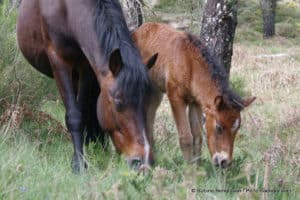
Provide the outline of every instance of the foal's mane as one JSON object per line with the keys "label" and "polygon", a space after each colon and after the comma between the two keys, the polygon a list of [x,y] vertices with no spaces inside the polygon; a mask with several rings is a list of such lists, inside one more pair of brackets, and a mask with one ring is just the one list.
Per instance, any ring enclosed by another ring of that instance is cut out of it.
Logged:
{"label": "foal's mane", "polygon": [[107,63],[111,54],[114,49],[118,48],[120,49],[123,65],[123,67],[119,73],[117,77],[117,86],[116,90],[120,89],[123,90],[125,99],[130,105],[135,106],[141,105],[141,104],[146,93],[150,92],[151,85],[147,74],[146,69],[142,61],[140,54],[138,50],[135,46],[133,42],[124,17],[122,9],[118,0],[96,0],[96,6],[94,16],[94,25],[100,47],[102,51],[104,58],[104,63]]}
{"label": "foal's mane", "polygon": [[215,59],[210,53],[207,47],[202,43],[200,39],[194,35],[187,33],[187,38],[190,43],[199,50],[203,58],[205,58],[206,62],[207,62],[209,71],[211,75],[212,80],[215,82],[220,94],[228,107],[233,108],[239,111],[243,110],[243,105],[241,97],[238,96],[230,87],[229,81],[229,77],[225,70],[224,66],[218,63]]}

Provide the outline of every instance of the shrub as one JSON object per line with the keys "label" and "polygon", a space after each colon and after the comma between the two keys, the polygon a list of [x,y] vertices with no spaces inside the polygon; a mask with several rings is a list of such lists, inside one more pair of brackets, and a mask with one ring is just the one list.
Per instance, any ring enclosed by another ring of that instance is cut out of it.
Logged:
{"label": "shrub", "polygon": [[276,23],[275,28],[276,26],[276,34],[280,36],[290,38],[295,38],[299,33],[300,35],[300,30],[299,32],[297,25],[295,23],[283,22],[279,22],[281,23]]}

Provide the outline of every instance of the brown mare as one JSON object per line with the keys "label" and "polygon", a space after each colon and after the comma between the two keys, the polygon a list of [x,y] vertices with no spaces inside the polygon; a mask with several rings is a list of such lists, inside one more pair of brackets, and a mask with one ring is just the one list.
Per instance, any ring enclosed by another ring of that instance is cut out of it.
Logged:
{"label": "brown mare", "polygon": [[241,123],[241,118],[240,113],[244,107],[248,106],[256,99],[254,97],[243,99],[236,95],[229,87],[228,77],[224,69],[216,64],[203,45],[195,36],[182,32],[176,30],[167,25],[155,23],[146,23],[137,29],[132,36],[144,59],[148,59],[154,53],[158,52],[158,57],[156,63],[149,71],[150,78],[154,86],[154,93],[147,108],[147,131],[149,134],[149,140],[153,145],[153,136],[152,136],[155,113],[161,101],[163,93],[166,93],[170,102],[179,135],[179,143],[185,159],[189,162],[197,160],[201,154],[202,138],[201,132],[202,116],[203,111],[206,116],[206,122],[205,126],[207,134],[207,140],[209,149],[214,165],[225,168],[231,164],[234,140]]}
{"label": "brown mare", "polygon": [[[72,161],[72,167],[74,171],[81,171],[85,165],[83,159],[83,135],[86,131],[86,141],[104,140],[104,131],[108,131],[118,152],[124,153],[130,165],[144,167],[152,164],[152,155],[145,128],[145,113],[143,107],[144,97],[150,92],[151,84],[139,53],[132,40],[125,21],[119,2],[115,0],[53,0],[49,1],[37,0],[23,0],[20,7],[17,26],[18,45],[29,63],[42,73],[55,79],[64,104],[66,109],[65,121],[72,138],[74,150],[74,155]],[[112,133],[112,130],[119,130],[118,134]]]}

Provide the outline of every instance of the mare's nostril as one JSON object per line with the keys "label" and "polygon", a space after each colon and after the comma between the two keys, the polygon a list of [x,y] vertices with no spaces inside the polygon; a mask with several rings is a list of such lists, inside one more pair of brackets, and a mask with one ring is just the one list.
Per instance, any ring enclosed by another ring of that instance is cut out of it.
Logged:
{"label": "mare's nostril", "polygon": [[128,162],[130,167],[135,170],[138,170],[142,164],[142,160],[139,158],[132,158],[131,160],[130,158]]}
{"label": "mare's nostril", "polygon": [[219,166],[218,157],[215,157],[213,160],[214,165],[217,167]]}

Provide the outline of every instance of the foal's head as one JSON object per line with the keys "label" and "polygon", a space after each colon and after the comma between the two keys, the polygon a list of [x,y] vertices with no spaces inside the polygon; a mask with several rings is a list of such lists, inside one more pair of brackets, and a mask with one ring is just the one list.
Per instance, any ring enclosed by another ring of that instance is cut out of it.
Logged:
{"label": "foal's head", "polygon": [[[108,64],[109,71],[101,81],[101,91],[97,106],[98,119],[103,129],[109,132],[117,152],[124,154],[129,165],[137,169],[147,167],[153,163],[151,148],[148,141],[145,125],[144,99],[151,91],[151,86],[146,73],[142,74],[136,71],[128,69],[123,63],[120,51],[118,48],[117,50],[113,51],[110,57]],[[134,69],[137,70],[145,70],[143,64],[141,69]],[[140,76],[145,75],[145,78]]]}
{"label": "foal's head", "polygon": [[242,109],[249,106],[255,99],[255,97],[251,97],[246,99],[236,98],[238,99],[228,99],[226,94],[226,96],[217,96],[214,101],[214,108],[206,112],[205,111],[206,116],[205,125],[207,137],[207,142],[212,159],[213,164],[220,167],[225,168],[229,166],[232,161],[232,157],[234,142],[235,137],[240,127],[241,123],[241,117],[240,113]]}

